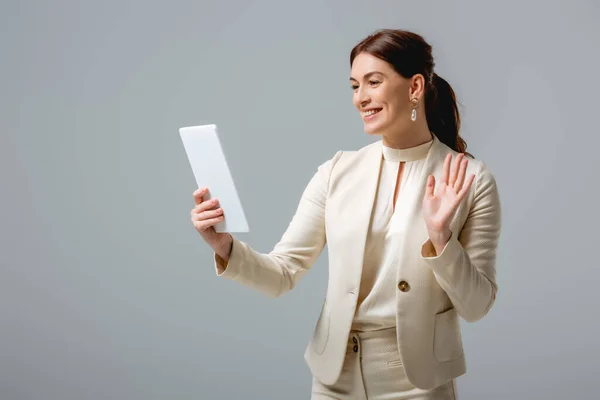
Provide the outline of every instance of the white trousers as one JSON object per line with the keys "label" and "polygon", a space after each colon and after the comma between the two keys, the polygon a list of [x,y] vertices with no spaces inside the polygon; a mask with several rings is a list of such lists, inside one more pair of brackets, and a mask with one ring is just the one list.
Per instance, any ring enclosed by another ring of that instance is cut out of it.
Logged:
{"label": "white trousers", "polygon": [[414,387],[407,379],[398,352],[396,334],[396,327],[377,331],[361,332],[352,331],[348,340],[346,355],[340,378],[334,385],[325,385],[313,377],[311,400],[339,399],[374,400],[457,400],[456,383],[454,379],[434,389],[425,390]]}

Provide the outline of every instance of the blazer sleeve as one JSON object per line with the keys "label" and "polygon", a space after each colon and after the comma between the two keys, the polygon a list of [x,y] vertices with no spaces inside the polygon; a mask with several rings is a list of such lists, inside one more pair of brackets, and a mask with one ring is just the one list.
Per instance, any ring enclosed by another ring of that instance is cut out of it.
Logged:
{"label": "blazer sleeve", "polygon": [[454,232],[439,256],[429,238],[424,243],[421,250],[421,257],[431,268],[438,282],[448,295],[461,317],[469,322],[474,322],[484,317],[491,308],[495,300],[498,287],[496,283],[496,257],[501,228],[501,205],[496,180],[482,162],[476,181],[476,187],[472,205],[465,223],[459,235]]}
{"label": "blazer sleeve", "polygon": [[295,213],[286,230],[280,240],[268,254],[258,252],[246,243],[239,240],[234,237],[230,257],[227,263],[214,252],[213,255],[217,276],[228,278],[272,297],[279,297],[294,288],[299,281],[308,271],[321,253],[326,243],[325,224],[325,206],[328,190],[330,175],[334,165],[342,155],[342,151],[338,151],[331,159],[319,166],[303,192]]}

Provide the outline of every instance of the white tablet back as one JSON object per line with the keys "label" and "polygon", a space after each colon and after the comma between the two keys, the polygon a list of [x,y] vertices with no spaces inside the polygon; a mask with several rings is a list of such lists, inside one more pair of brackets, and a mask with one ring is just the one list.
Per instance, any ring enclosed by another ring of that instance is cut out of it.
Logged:
{"label": "white tablet back", "polygon": [[224,221],[215,225],[215,231],[220,232],[249,232],[249,226],[223,151],[219,140],[216,124],[180,128],[179,132],[197,184],[199,188],[205,187],[209,188],[209,193],[204,199],[218,198],[225,217]]}

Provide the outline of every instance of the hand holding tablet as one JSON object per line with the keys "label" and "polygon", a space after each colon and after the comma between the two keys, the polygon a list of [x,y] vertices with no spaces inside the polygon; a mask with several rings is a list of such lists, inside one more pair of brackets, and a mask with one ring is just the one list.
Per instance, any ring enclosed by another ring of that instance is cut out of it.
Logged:
{"label": "hand holding tablet", "polygon": [[223,210],[220,206],[217,197],[210,200],[204,200],[204,197],[209,193],[208,188],[201,188],[194,191],[193,195],[195,202],[195,206],[191,212],[191,219],[194,226],[203,238],[223,260],[228,260],[230,255],[233,240],[230,234],[215,231],[214,226],[220,223],[224,220]]}

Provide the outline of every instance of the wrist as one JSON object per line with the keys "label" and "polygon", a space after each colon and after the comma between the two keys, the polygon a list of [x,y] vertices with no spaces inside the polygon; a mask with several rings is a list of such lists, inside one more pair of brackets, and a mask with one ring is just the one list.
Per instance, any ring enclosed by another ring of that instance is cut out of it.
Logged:
{"label": "wrist", "polygon": [[230,257],[233,245],[233,238],[230,233],[226,233],[222,238],[216,246],[214,246],[215,253],[220,257],[226,262],[228,262]]}
{"label": "wrist", "polygon": [[451,237],[452,233],[448,228],[443,230],[433,230],[428,232],[430,240],[438,252],[445,247]]}

